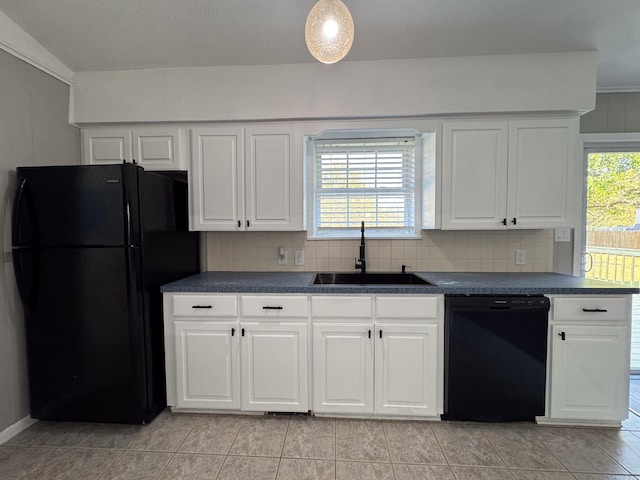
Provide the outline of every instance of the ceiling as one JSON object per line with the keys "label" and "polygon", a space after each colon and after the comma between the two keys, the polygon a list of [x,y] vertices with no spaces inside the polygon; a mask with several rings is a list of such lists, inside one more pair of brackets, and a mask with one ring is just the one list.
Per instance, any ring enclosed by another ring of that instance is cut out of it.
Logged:
{"label": "ceiling", "polygon": [[[314,62],[304,44],[304,26],[307,14],[317,0],[0,0],[0,10],[75,72],[165,67],[284,64]],[[355,38],[352,49],[344,61],[486,55],[490,54],[537,53],[598,50],[597,86],[600,91],[640,90],[640,0],[344,0],[352,13],[355,26]]]}

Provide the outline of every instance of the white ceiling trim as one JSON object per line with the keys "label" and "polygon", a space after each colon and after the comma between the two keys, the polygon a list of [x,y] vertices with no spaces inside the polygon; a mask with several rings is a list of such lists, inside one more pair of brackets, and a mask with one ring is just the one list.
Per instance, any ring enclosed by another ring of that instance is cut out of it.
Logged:
{"label": "white ceiling trim", "polygon": [[8,17],[4,13],[0,12],[0,48],[63,82],[69,85],[73,83],[74,72],[52,54]]}
{"label": "white ceiling trim", "polygon": [[615,88],[617,87],[603,88],[598,88],[595,93],[635,93],[640,92],[640,86],[630,86],[628,87],[623,87]]}

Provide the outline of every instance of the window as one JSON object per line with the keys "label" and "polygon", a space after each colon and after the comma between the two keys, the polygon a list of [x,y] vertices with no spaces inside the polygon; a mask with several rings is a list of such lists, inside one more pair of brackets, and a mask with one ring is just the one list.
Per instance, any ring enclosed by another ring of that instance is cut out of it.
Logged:
{"label": "window", "polygon": [[416,152],[416,134],[395,136],[378,136],[343,138],[322,136],[311,139],[309,145],[311,181],[309,238],[352,238],[360,235],[361,221],[365,223],[368,238],[419,238],[419,223],[420,188],[416,188],[419,171]]}

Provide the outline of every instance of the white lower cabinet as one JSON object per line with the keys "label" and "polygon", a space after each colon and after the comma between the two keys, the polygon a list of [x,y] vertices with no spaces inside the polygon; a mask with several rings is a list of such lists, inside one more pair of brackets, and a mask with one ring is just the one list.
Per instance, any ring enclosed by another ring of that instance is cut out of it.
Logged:
{"label": "white lower cabinet", "polygon": [[253,411],[308,412],[307,348],[307,323],[287,324],[275,324],[241,323],[241,363],[242,393],[242,410]]}
{"label": "white lower cabinet", "polygon": [[578,296],[552,297],[549,333],[548,374],[548,417],[540,419],[538,423],[617,424],[628,416],[630,334],[630,296],[594,296]]}
{"label": "white lower cabinet", "polygon": [[627,416],[629,374],[625,363],[628,357],[628,328],[620,326],[553,325],[551,331],[552,338],[550,415],[554,418],[604,420],[618,421]]}
{"label": "white lower cabinet", "polygon": [[236,322],[203,323],[205,322],[175,322],[177,407],[188,408],[240,409],[238,327]]}
{"label": "white lower cabinet", "polygon": [[373,412],[373,374],[374,370],[373,343],[373,324],[320,324],[313,326],[313,371],[314,411],[318,413],[347,413],[352,414]]}
{"label": "white lower cabinet", "polygon": [[164,294],[165,340],[168,405],[177,409],[294,412],[308,412],[308,296],[247,296],[189,293],[185,294]]}
{"label": "white lower cabinet", "polygon": [[419,416],[434,416],[438,414],[438,367],[438,324],[418,325],[378,324],[376,331],[375,362],[375,398],[374,411],[378,413]]}
{"label": "white lower cabinet", "polygon": [[424,297],[354,297],[350,310],[343,309],[340,314],[336,314],[336,305],[349,300],[342,298],[334,301],[329,297],[312,297],[313,343],[313,410],[317,413],[435,417],[442,412],[442,318],[443,314],[442,297],[434,296]]}

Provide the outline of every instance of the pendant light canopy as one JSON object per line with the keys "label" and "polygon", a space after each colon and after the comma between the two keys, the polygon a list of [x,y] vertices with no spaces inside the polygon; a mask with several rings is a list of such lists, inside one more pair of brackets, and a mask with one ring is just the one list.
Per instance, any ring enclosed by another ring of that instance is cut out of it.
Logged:
{"label": "pendant light canopy", "polygon": [[351,14],[345,4],[340,0],[319,0],[311,10],[307,18],[305,28],[305,41],[310,52],[318,61],[328,64],[337,62],[346,56],[352,46],[354,34],[354,26]]}

